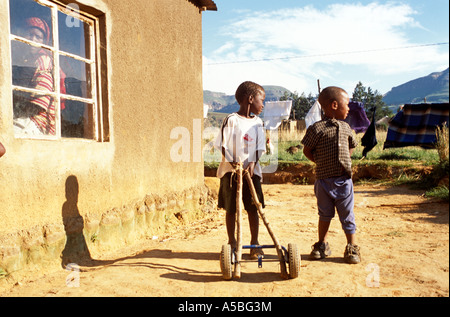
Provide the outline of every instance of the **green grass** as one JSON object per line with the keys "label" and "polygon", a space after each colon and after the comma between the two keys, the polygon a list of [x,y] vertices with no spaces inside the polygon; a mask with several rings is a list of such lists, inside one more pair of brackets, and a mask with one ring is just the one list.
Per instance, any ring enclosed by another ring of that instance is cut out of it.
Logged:
{"label": "green grass", "polygon": [[448,203],[449,199],[449,188],[445,186],[440,186],[433,188],[429,191],[426,192],[425,196],[429,198],[432,198],[447,201]]}
{"label": "green grass", "polygon": [[1,268],[0,269],[0,279],[7,277],[9,275],[6,271]]}
{"label": "green grass", "polygon": [[283,141],[278,143],[278,161],[285,162],[304,162],[309,160],[303,155],[303,148],[300,148],[297,153],[290,153],[286,151],[291,147],[294,147],[298,145],[300,145],[300,141]]}

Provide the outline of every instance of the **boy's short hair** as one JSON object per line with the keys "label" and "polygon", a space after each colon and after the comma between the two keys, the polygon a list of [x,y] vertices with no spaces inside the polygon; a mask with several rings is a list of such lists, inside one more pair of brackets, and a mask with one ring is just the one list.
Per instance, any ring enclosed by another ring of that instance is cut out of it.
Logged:
{"label": "boy's short hair", "polygon": [[340,102],[342,97],[342,94],[347,94],[347,92],[343,89],[339,87],[334,86],[330,86],[322,90],[319,96],[318,100],[320,104],[322,107],[326,107],[332,103],[333,101],[337,101]]}
{"label": "boy's short hair", "polygon": [[235,94],[235,98],[240,105],[244,100],[250,96],[255,96],[260,92],[265,92],[264,88],[260,85],[256,83],[250,81],[246,81],[242,83],[241,83],[237,89]]}

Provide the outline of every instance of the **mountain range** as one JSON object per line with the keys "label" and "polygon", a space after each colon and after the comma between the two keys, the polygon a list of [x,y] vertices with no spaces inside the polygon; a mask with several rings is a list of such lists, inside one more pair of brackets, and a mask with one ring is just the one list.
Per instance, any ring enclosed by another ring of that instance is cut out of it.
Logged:
{"label": "mountain range", "polygon": [[389,92],[384,95],[383,100],[387,105],[396,105],[420,103],[425,101],[431,103],[438,103],[449,102],[449,67],[447,69],[441,72],[435,72],[423,77],[418,78],[407,82],[401,85],[392,88]]}
{"label": "mountain range", "polygon": [[[389,106],[396,106],[406,104],[421,103],[425,101],[432,103],[449,103],[449,67],[447,69],[441,72],[435,72],[423,77],[417,78],[398,86],[394,87],[387,93],[383,97],[383,101]],[[224,93],[204,90],[204,104],[209,105],[209,111],[214,112],[231,113],[239,110],[239,106],[236,101],[234,95],[227,95]],[[266,94],[266,101],[276,101],[286,93],[291,93],[288,89],[278,86],[269,85],[264,87]]]}
{"label": "mountain range", "polygon": [[[239,110],[239,106],[236,100],[234,95],[227,95],[224,93],[217,92],[213,92],[208,90],[204,90],[204,104],[208,105],[210,111],[215,112],[230,113],[235,112]],[[280,99],[280,97],[284,96],[285,92],[290,93],[289,89],[279,86],[274,86],[268,85],[263,87],[265,91],[266,95],[265,101],[276,101]]]}

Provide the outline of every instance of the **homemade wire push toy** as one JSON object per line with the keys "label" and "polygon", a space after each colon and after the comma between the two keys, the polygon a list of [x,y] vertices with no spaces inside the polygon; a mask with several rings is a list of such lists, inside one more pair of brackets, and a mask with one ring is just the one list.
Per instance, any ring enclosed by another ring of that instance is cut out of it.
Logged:
{"label": "homemade wire push toy", "polygon": [[[229,244],[223,245],[220,255],[220,264],[222,275],[225,280],[231,280],[233,277],[240,280],[241,274],[242,249],[266,248],[275,248],[277,253],[280,264],[281,275],[282,279],[297,278],[299,275],[301,261],[299,252],[296,244],[289,243],[287,249],[281,245],[272,230],[260,203],[250,175],[247,171],[243,171],[242,163],[238,163],[236,170],[237,182],[236,205],[236,239],[237,245],[234,250]],[[263,221],[273,241],[274,245],[242,245],[242,232],[241,228],[242,218],[242,198],[243,176],[248,183],[250,191],[252,196],[253,202],[256,206],[260,217]],[[262,267],[263,256],[258,256],[258,266]],[[288,272],[286,264],[288,264]]]}

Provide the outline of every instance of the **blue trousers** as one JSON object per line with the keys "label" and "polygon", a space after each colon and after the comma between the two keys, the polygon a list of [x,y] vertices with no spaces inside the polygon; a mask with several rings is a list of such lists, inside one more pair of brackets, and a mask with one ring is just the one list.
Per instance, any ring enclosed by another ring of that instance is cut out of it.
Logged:
{"label": "blue trousers", "polygon": [[314,188],[317,201],[319,218],[320,220],[329,222],[334,218],[336,209],[344,232],[348,234],[354,234],[356,230],[355,218],[353,209],[354,207],[354,196],[352,179],[346,175],[334,178],[320,179],[316,180]]}

